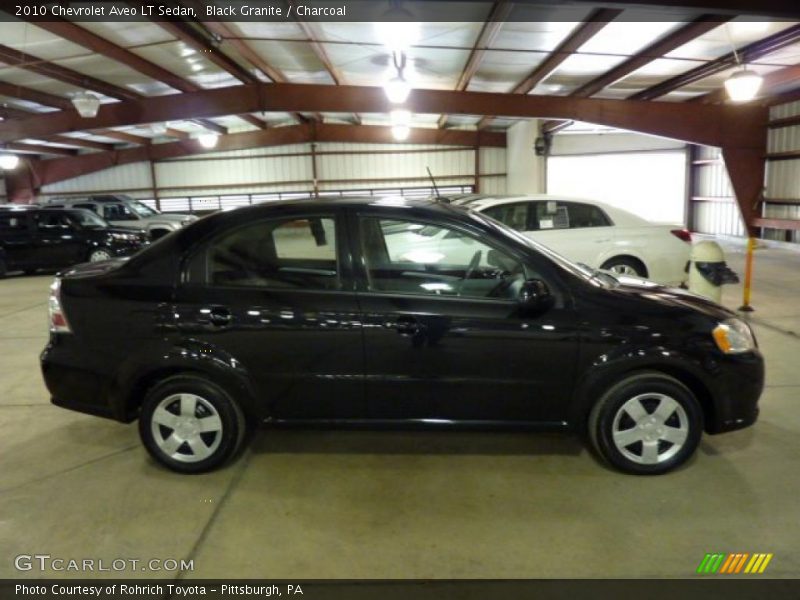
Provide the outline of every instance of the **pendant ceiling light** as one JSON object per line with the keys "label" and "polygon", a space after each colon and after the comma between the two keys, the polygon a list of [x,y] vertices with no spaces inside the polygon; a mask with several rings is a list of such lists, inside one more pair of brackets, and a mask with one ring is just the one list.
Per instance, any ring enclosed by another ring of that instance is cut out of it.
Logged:
{"label": "pendant ceiling light", "polygon": [[81,117],[86,118],[93,118],[97,115],[100,105],[100,101],[98,97],[92,94],[86,92],[82,92],[72,99],[72,103]]}
{"label": "pendant ceiling light", "polygon": [[757,73],[748,69],[742,62],[731,34],[729,25],[727,22],[725,27],[729,42],[732,48],[733,56],[737,66],[742,68],[735,72],[724,82],[724,86],[731,100],[735,102],[747,102],[754,99],[760,89],[764,79]]}
{"label": "pendant ceiling light", "polygon": [[212,133],[202,133],[197,138],[200,144],[205,148],[210,149],[216,147],[219,139],[219,135]]}
{"label": "pendant ceiling light", "polygon": [[411,112],[407,110],[395,110],[390,113],[392,127],[391,129],[393,137],[396,141],[405,141],[410,135]]}
{"label": "pendant ceiling light", "polygon": [[392,58],[397,75],[387,82],[384,86],[385,93],[390,102],[394,104],[401,104],[406,101],[412,88],[405,78],[404,73],[406,65],[406,56],[404,52],[393,52]]}

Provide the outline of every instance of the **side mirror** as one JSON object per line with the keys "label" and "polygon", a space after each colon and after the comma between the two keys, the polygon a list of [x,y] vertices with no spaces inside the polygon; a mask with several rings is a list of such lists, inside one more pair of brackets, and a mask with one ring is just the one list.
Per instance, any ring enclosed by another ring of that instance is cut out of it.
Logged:
{"label": "side mirror", "polygon": [[525,312],[529,313],[536,312],[542,312],[548,309],[553,305],[554,299],[546,283],[539,279],[530,279],[523,283],[519,293],[518,300],[520,308]]}

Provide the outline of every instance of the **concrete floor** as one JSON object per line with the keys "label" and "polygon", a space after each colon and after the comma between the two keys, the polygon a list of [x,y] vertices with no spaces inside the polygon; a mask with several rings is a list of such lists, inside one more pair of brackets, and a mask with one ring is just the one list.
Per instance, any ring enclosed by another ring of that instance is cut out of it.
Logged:
{"label": "concrete floor", "polygon": [[[798,577],[800,569],[797,541],[800,537],[800,338],[800,254],[781,250],[757,251],[753,318],[758,339],[767,358],[768,377],[760,421],[754,428],[717,437],[705,437],[695,458],[679,472],[656,478],[628,477],[602,467],[573,437],[540,434],[263,431],[237,463],[221,471],[201,476],[178,476],[155,465],[140,446],[135,425],[126,426],[52,407],[38,372],[38,354],[46,341],[46,293],[50,276],[12,277],[0,282],[0,555],[0,578],[44,575],[14,570],[14,555],[40,553],[63,558],[194,559],[194,571],[182,577],[378,578],[691,577],[706,552],[774,552],[767,574],[776,577]],[[729,286],[724,301],[731,308],[740,305],[740,286]],[[732,251],[729,262],[742,273],[742,253]],[[125,571],[123,577],[180,575]],[[47,572],[46,576],[85,574]]]}

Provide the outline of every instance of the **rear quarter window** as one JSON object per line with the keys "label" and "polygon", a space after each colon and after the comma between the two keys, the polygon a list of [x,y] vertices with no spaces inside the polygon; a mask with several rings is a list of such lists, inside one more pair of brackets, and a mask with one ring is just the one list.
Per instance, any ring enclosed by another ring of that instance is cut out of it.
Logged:
{"label": "rear quarter window", "polygon": [[536,202],[536,212],[534,221],[535,229],[541,230],[558,229],[575,229],[610,226],[612,222],[603,210],[593,204],[574,202],[550,201]]}

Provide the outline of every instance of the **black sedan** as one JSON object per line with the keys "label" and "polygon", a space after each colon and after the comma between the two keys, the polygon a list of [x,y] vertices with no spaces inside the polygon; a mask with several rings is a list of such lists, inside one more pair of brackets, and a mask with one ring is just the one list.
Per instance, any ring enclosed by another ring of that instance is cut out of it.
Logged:
{"label": "black sedan", "polygon": [[148,243],[145,232],[128,229],[115,228],[90,211],[81,209],[54,209],[35,206],[0,205],[0,277],[13,270],[21,270],[29,274],[41,269],[57,269],[85,262],[96,262],[130,255]]}
{"label": "black sedan", "polygon": [[516,427],[584,432],[599,455],[625,472],[659,474],[680,465],[692,455],[704,430],[713,434],[749,426],[756,421],[765,368],[749,326],[728,310],[692,294],[638,280],[627,280],[578,266],[489,217],[445,203],[388,199],[299,200],[245,208],[209,216],[155,243],[126,262],[85,265],[63,273],[54,281],[50,302],[51,338],[41,358],[45,381],[56,405],[126,422],[138,419],[142,441],[154,458],[178,472],[202,472],[218,466],[236,454],[249,423],[317,425]]}

